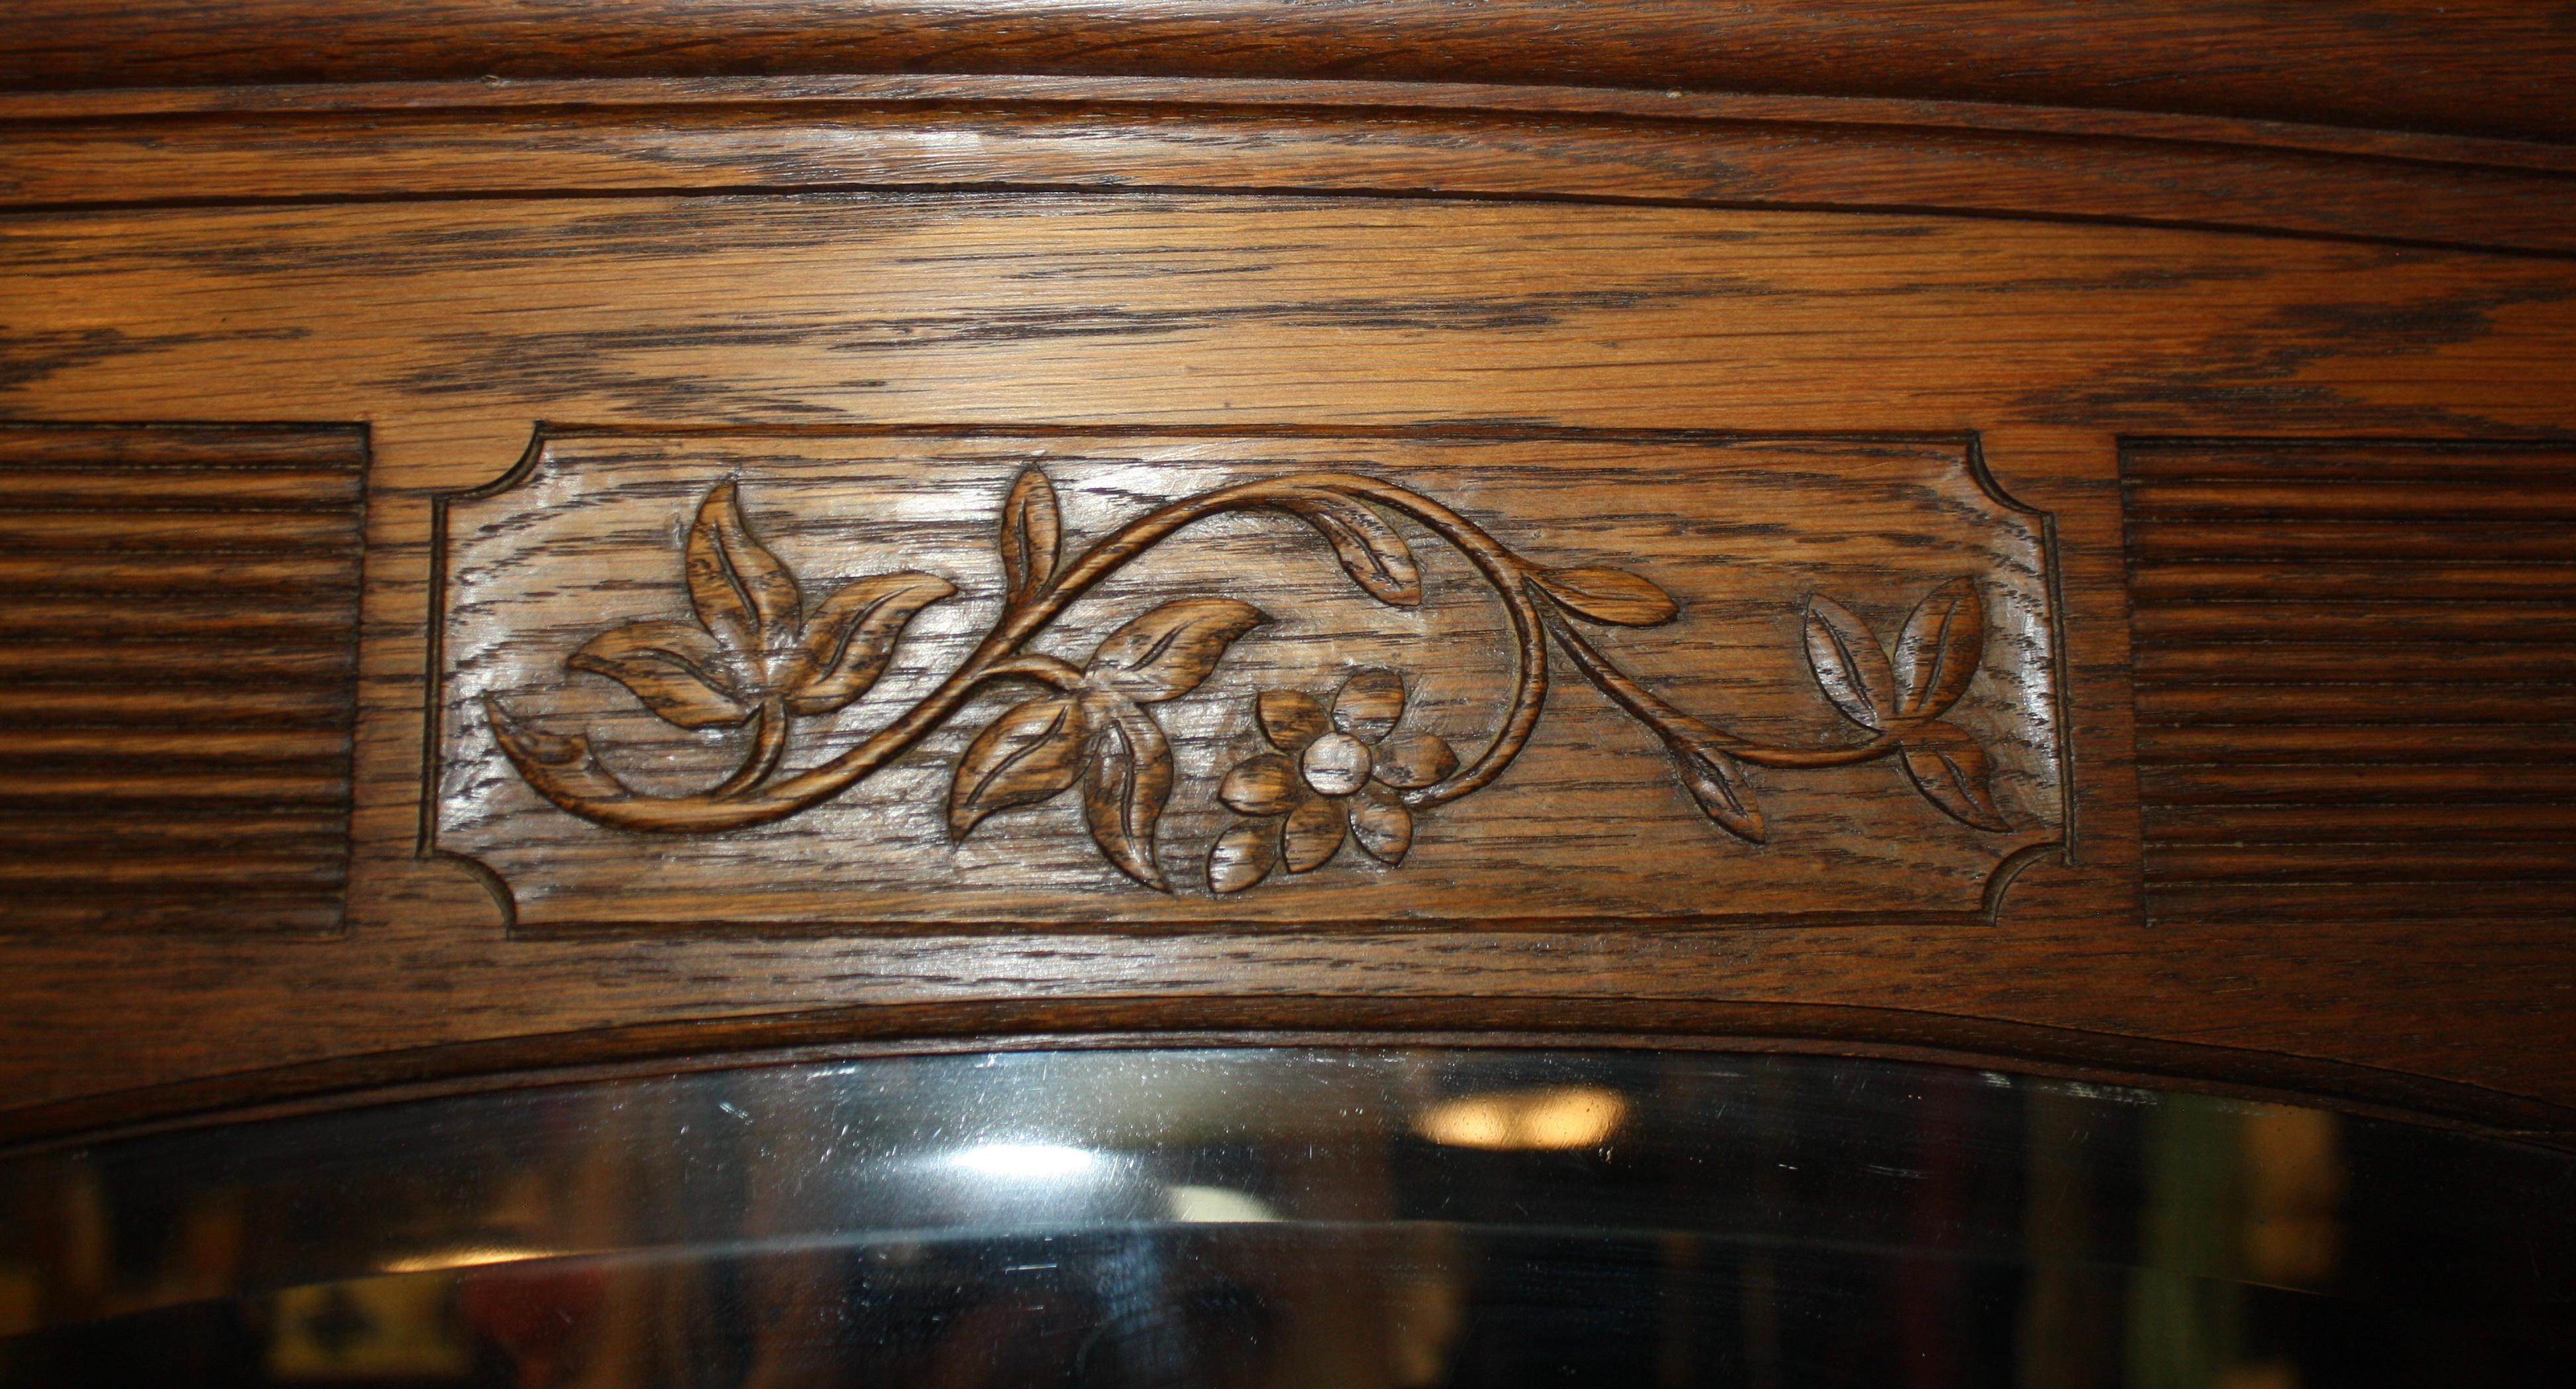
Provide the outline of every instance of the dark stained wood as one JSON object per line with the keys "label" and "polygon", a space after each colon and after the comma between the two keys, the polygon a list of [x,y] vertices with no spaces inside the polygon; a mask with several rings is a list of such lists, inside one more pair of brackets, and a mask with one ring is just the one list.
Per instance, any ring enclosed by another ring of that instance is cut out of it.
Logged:
{"label": "dark stained wood", "polygon": [[[13,629],[0,703],[0,876],[9,891],[8,928],[15,931],[118,928],[329,930],[340,926],[349,852],[364,439],[354,428],[0,427],[0,585]],[[195,640],[128,642],[109,611],[150,620],[168,603],[212,594],[259,596],[217,599]]]}
{"label": "dark stained wood", "polygon": [[[2566,646],[2548,635],[2576,616],[2576,570],[2550,558],[2576,512],[2576,450],[2395,443],[2133,443],[2122,451],[2132,610],[2144,624],[2137,646],[2142,858],[2151,921],[2220,914],[2260,919],[2332,905],[2391,919],[2458,920],[2576,913],[2576,834],[2562,812],[2576,800],[2576,702],[2568,699]],[[2238,619],[2221,629],[2177,630],[2156,618],[2175,609],[2225,610]],[[2324,607],[2339,619],[2322,639],[2313,617]]]}
{"label": "dark stained wood", "polygon": [[355,10],[326,0],[259,0],[213,7],[171,0],[104,8],[78,0],[20,0],[0,49],[0,86],[53,87],[373,81],[390,79],[852,72],[1078,73],[1441,80],[1849,94],[2140,108],[2379,126],[2564,136],[2576,131],[2576,108],[2563,77],[2576,56],[2576,27],[2565,4],[2483,0],[2352,0],[2332,6],[2247,5],[2233,0],[2172,0],[2149,9],[2070,6],[2034,0],[1805,0],[1750,7],[1691,0],[1524,0],[1491,6],[1388,0],[1360,7],[1281,0],[987,0],[849,5],[816,0],[661,0],[606,9],[569,0],[468,0]]}
{"label": "dark stained wood", "polygon": [[1702,116],[1650,106],[1638,114],[1443,112],[1385,96],[1354,113],[1220,105],[1227,91],[1183,88],[1161,104],[1037,103],[1007,89],[980,103],[794,101],[526,108],[477,105],[376,112],[320,141],[311,113],[31,122],[14,133],[12,159],[0,171],[0,205],[55,207],[132,202],[139,184],[172,188],[178,201],[660,193],[678,190],[1168,186],[1356,193],[1895,208],[2260,228],[2301,234],[2576,253],[2576,180],[2567,169],[2506,167],[2513,151],[2409,148],[2403,164],[2370,151],[2298,148],[2278,129],[2178,130],[2071,142],[2061,132],[1892,123],[1838,110]]}
{"label": "dark stained wood", "polygon": [[[501,38],[446,28],[466,7],[359,13],[132,8],[0,38],[9,81],[190,81],[364,73],[370,86],[0,94],[0,434],[51,421],[364,421],[364,476],[338,431],[114,429],[0,472],[0,730],[19,738],[0,835],[13,902],[77,888],[123,906],[0,938],[0,1130],[15,1138],[281,1098],[772,1050],[1371,1035],[1841,1049],[2263,1089],[2516,1130],[2576,1132],[2568,706],[2572,158],[2569,125],[2556,9],[2119,12],[1997,3],[1863,14],[1862,9],[1279,7],[1212,40],[1226,7],[1103,10],[847,7],[636,11],[608,36],[523,5]],[[1204,868],[1241,809],[1217,809],[1267,688],[1328,696],[1374,664],[1449,682],[1407,709],[1471,765],[1510,699],[1508,604],[1436,627],[1461,570],[1414,520],[1332,510],[1188,532],[1036,650],[1051,657],[847,794],[695,837],[608,829],[542,796],[477,720],[483,692],[663,789],[722,785],[725,754],[753,753],[755,799],[902,710],[838,697],[793,660],[849,582],[911,572],[953,587],[859,644],[892,701],[1114,526],[1217,485],[1337,467],[1451,508],[1557,576],[1524,575],[1554,679],[1524,757],[1395,840],[1211,894]],[[1815,746],[1873,736],[1841,713],[1968,552],[2015,559],[2016,632],[1991,640],[1958,706],[2017,771],[2003,834],[1948,816],[1897,763],[1745,773],[1762,825],[1673,769],[1653,700],[1724,733],[1739,706]],[[1152,796],[1151,735],[1105,698],[1071,786],[1012,771],[959,798],[953,770],[1005,710],[1135,674],[1098,654],[1121,624],[1178,599],[1251,603],[1272,621],[1223,637],[1202,690],[1146,701],[1176,771],[1152,855],[1128,810]],[[566,658],[636,622],[723,627],[685,582],[693,524],[711,513],[734,575],[793,568],[799,604],[757,599],[704,732],[661,724],[615,678],[650,642]],[[488,65],[525,73],[814,71],[817,77],[402,84]],[[267,440],[226,465],[145,468],[180,436]],[[920,65],[1148,77],[884,77]],[[1319,627],[1338,602],[1397,624],[1365,641]],[[750,724],[771,699],[807,705],[782,750]],[[1997,699],[2004,674],[2043,668],[2050,699]],[[2028,769],[2051,758],[2073,776],[2046,805]],[[1591,676],[1565,630],[1634,679]],[[67,630],[119,663],[99,681]]]}
{"label": "dark stained wood", "polygon": [[[435,848],[475,858],[515,892],[514,927],[1107,924],[1267,927],[1924,919],[1989,921],[2012,870],[2062,843],[2064,766],[2044,518],[1989,490],[1964,439],[1760,439],[1488,429],[1289,434],[574,434],[548,439],[512,485],[448,503]],[[785,702],[825,683],[781,635],[758,672],[728,666],[754,614],[825,636],[862,677],[808,708]],[[987,633],[1090,574],[1046,620],[977,661]],[[868,736],[921,718],[917,748]],[[1169,532],[1123,547],[1112,534],[1160,523]]]}

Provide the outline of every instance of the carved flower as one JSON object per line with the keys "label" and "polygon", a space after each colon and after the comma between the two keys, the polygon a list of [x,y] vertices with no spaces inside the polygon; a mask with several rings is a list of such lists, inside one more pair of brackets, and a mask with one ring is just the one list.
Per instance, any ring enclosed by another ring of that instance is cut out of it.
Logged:
{"label": "carved flower", "polygon": [[1307,873],[1331,860],[1348,837],[1381,863],[1399,864],[1411,846],[1412,816],[1397,792],[1433,785],[1457,770],[1457,757],[1444,739],[1430,734],[1390,737],[1407,708],[1403,681],[1394,671],[1368,667],[1347,678],[1329,707],[1300,691],[1266,690],[1256,700],[1257,719],[1272,750],[1254,755],[1231,769],[1220,784],[1218,799],[1244,817],[1220,835],[1209,856],[1209,883],[1215,893],[1232,893],[1253,886],[1283,862],[1291,873]]}

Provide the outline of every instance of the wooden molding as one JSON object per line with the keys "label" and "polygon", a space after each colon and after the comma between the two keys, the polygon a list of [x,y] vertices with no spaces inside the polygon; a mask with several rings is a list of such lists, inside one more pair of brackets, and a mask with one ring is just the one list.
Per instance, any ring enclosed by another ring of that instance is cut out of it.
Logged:
{"label": "wooden molding", "polygon": [[[274,518],[195,517],[176,492],[279,478],[120,455],[0,465],[19,538],[0,713],[11,871],[34,884],[0,932],[0,1069],[15,1134],[305,1094],[740,1049],[1162,1035],[1615,1036],[1933,1052],[2281,1090],[2552,1133],[2576,1098],[2564,739],[2565,507],[2576,289],[2565,147],[2317,125],[2355,119],[2544,135],[2563,115],[2550,44],[2479,8],[2436,33],[2381,5],[2322,95],[2293,43],[2260,93],[2205,56],[2236,21],[2204,12],[2174,87],[2109,85],[2159,53],[2146,20],[2086,13],[2083,41],[2002,4],[1941,9],[1950,31],[1844,36],[1911,61],[2013,29],[2030,86],[1857,62],[1814,84],[1724,40],[1844,12],[1588,11],[1583,67],[1539,37],[1457,38],[1428,7],[1270,11],[1232,60],[1159,8],[1095,60],[1066,47],[1096,19],[992,9],[938,19],[951,38],[1025,20],[1026,47],[908,50],[924,9],[830,7],[773,34],[645,53],[708,9],[649,11],[583,61],[734,73],[811,59],[822,75],[16,94],[0,100],[0,441],[323,440],[295,553],[235,562]],[[55,62],[13,30],[0,59],[81,81],[229,81],[203,26],[297,16],[256,6],[81,21],[42,41],[133,35]],[[298,71],[421,75],[479,50],[437,25],[464,9],[350,17]],[[198,793],[284,758],[324,801],[238,842],[176,797],[112,809],[88,791]],[[1474,84],[1631,81],[1651,68],[1839,97]],[[864,68],[1021,61],[1148,77],[910,77]],[[1973,95],[2154,104],[2160,114],[1924,103]],[[1172,74],[1234,70],[1462,77],[1448,86]],[[303,897],[233,889],[290,849]],[[229,856],[165,880],[161,915],[133,894],[197,845]],[[243,700],[305,700],[297,724],[224,722]],[[526,72],[572,61],[524,6]]]}
{"label": "wooden molding", "polygon": [[365,445],[363,430],[328,426],[0,426],[0,584],[8,593],[0,699],[0,878],[11,886],[11,930],[338,930],[349,859]]}
{"label": "wooden molding", "polygon": [[82,0],[25,0],[0,51],[0,87],[52,88],[503,77],[609,77],[852,72],[932,72],[1430,80],[1914,97],[2137,109],[2555,138],[2576,134],[2576,110],[2562,77],[2576,56],[2567,6],[2484,0],[2438,5],[2396,0],[2291,8],[2186,0],[2136,15],[2026,0],[1828,0],[1733,8],[1674,0],[1457,6],[1433,0],[1392,0],[1360,8],[1279,0],[973,0],[849,5],[787,0],[630,4],[608,11],[567,0],[462,0],[355,12],[326,0],[255,0],[218,7],[167,4],[103,10]]}
{"label": "wooden molding", "polygon": [[2150,919],[2228,914],[2272,920],[2363,915],[2456,922],[2480,917],[2555,916],[2576,908],[2576,825],[2565,808],[2570,795],[2566,636],[2575,612],[2576,451],[2567,446],[2340,440],[2132,440],[2124,444],[2122,480],[2136,661],[2144,862]]}

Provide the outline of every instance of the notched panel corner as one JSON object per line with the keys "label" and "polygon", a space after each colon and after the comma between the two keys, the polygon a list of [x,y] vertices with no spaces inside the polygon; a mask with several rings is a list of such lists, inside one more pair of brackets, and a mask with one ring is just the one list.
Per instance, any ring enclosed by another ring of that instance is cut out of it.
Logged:
{"label": "notched panel corner", "polygon": [[1006,431],[918,428],[857,432],[549,431],[511,483],[444,503],[430,850],[472,858],[505,884],[518,927],[980,929],[1078,924],[1258,930],[1380,926],[1988,921],[2014,866],[2063,841],[2066,791],[2046,516],[1995,496],[1966,438],[1541,431]]}

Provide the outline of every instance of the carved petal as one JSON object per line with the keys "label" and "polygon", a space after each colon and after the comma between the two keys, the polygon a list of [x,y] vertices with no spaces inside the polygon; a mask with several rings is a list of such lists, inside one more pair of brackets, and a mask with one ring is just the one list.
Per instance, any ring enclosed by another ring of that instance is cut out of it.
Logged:
{"label": "carved petal", "polygon": [[1084,789],[1085,819],[1096,845],[1113,864],[1139,882],[1159,890],[1169,890],[1156,856],[1156,830],[1173,784],[1173,761],[1168,741],[1152,717],[1130,701],[1093,696],[1099,707],[1091,716],[1097,730],[1090,739]]}
{"label": "carved petal", "polygon": [[1267,618],[1248,604],[1225,598],[1194,598],[1165,603],[1113,632],[1097,649],[1085,673],[1090,683],[1146,704],[1183,696],[1207,678],[1231,643]]}
{"label": "carved petal", "polygon": [[1248,816],[1266,816],[1286,814],[1300,798],[1301,790],[1295,771],[1285,756],[1266,752],[1247,759],[1229,770],[1218,788],[1218,799],[1228,807]]}
{"label": "carved petal", "polygon": [[1667,739],[1667,750],[1671,754],[1678,779],[1712,821],[1725,830],[1752,843],[1763,843],[1766,832],[1764,820],[1736,762],[1721,752],[1678,737]]}
{"label": "carved petal", "polygon": [[1351,835],[1366,853],[1391,866],[1400,864],[1409,849],[1413,833],[1413,818],[1408,808],[1391,796],[1369,789],[1351,800],[1349,814]]}
{"label": "carved petal", "polygon": [[1893,655],[1894,682],[1899,692],[1898,714],[1909,717],[1937,717],[1955,704],[1973,680],[1983,657],[1984,617],[1982,600],[1972,578],[1952,578],[1932,591],[1911,613],[1897,641]]}
{"label": "carved petal", "polygon": [[750,716],[754,707],[735,696],[725,670],[727,663],[714,638],[695,624],[664,621],[634,623],[595,637],[566,661],[570,668],[611,678],[621,683],[658,716],[681,727],[694,729],[738,725]]}
{"label": "carved petal", "polygon": [[1365,667],[1347,679],[1335,699],[1331,721],[1336,729],[1372,746],[1385,737],[1402,717],[1407,703],[1402,679],[1390,669]]}
{"label": "carved petal", "polygon": [[1418,566],[1406,542],[1372,507],[1337,497],[1319,497],[1288,504],[1288,510],[1314,527],[1331,545],[1346,572],[1366,593],[1392,606],[1417,607],[1422,598]]}
{"label": "carved petal", "polygon": [[1271,744],[1285,754],[1298,754],[1329,729],[1328,714],[1319,702],[1302,692],[1283,690],[1266,690],[1257,697],[1256,713],[1265,735]]}
{"label": "carved petal", "polygon": [[1845,717],[1867,729],[1878,731],[1895,711],[1894,677],[1890,661],[1865,623],[1841,605],[1821,594],[1810,599],[1805,622],[1805,644],[1810,663],[1820,687]]}
{"label": "carved petal", "polygon": [[1678,603],[1655,583],[1631,572],[1609,567],[1547,569],[1531,576],[1531,582],[1547,596],[1573,615],[1598,623],[1637,627],[1652,626],[1671,620],[1679,613]]}
{"label": "carved petal", "polygon": [[703,502],[692,525],[684,550],[684,566],[694,607],[702,624],[727,651],[755,658],[753,668],[762,671],[793,648],[802,616],[802,595],[791,571],[751,535],[740,507],[736,483],[726,482],[713,489]]}
{"label": "carved petal", "polygon": [[797,646],[782,673],[790,711],[800,715],[826,714],[844,707],[871,688],[888,664],[900,632],[921,609],[956,592],[948,581],[928,574],[901,572],[871,576],[847,584],[827,598],[807,621]]}
{"label": "carved petal", "polygon": [[1238,821],[1222,832],[1211,849],[1207,864],[1210,890],[1221,895],[1238,892],[1255,885],[1270,873],[1279,860],[1279,828],[1269,821]]}
{"label": "carved petal", "polygon": [[1385,740],[1376,748],[1374,762],[1376,779],[1394,787],[1411,789],[1433,785],[1452,774],[1458,768],[1458,758],[1448,743],[1438,735],[1425,734]]}
{"label": "carved petal", "polygon": [[1281,845],[1287,867],[1292,874],[1308,872],[1328,862],[1341,847],[1346,833],[1348,814],[1346,800],[1318,797],[1303,801],[1292,810],[1282,826]]}
{"label": "carved petal", "polygon": [[952,836],[961,839],[983,818],[1003,809],[1044,801],[1070,787],[1082,774],[1090,723],[1072,695],[1050,694],[1011,707],[978,735],[961,758],[950,791],[949,820]]}
{"label": "carved petal", "polygon": [[1927,800],[1952,817],[1981,830],[2000,833],[2011,828],[1988,789],[1990,762],[1983,748],[1968,732],[1946,722],[1931,722],[1906,733],[1901,758],[1907,774]]}
{"label": "carved petal", "polygon": [[1004,504],[998,541],[1005,574],[1006,601],[1013,609],[1021,606],[1052,578],[1059,564],[1062,526],[1059,503],[1051,483],[1041,469],[1029,468],[1016,478]]}

